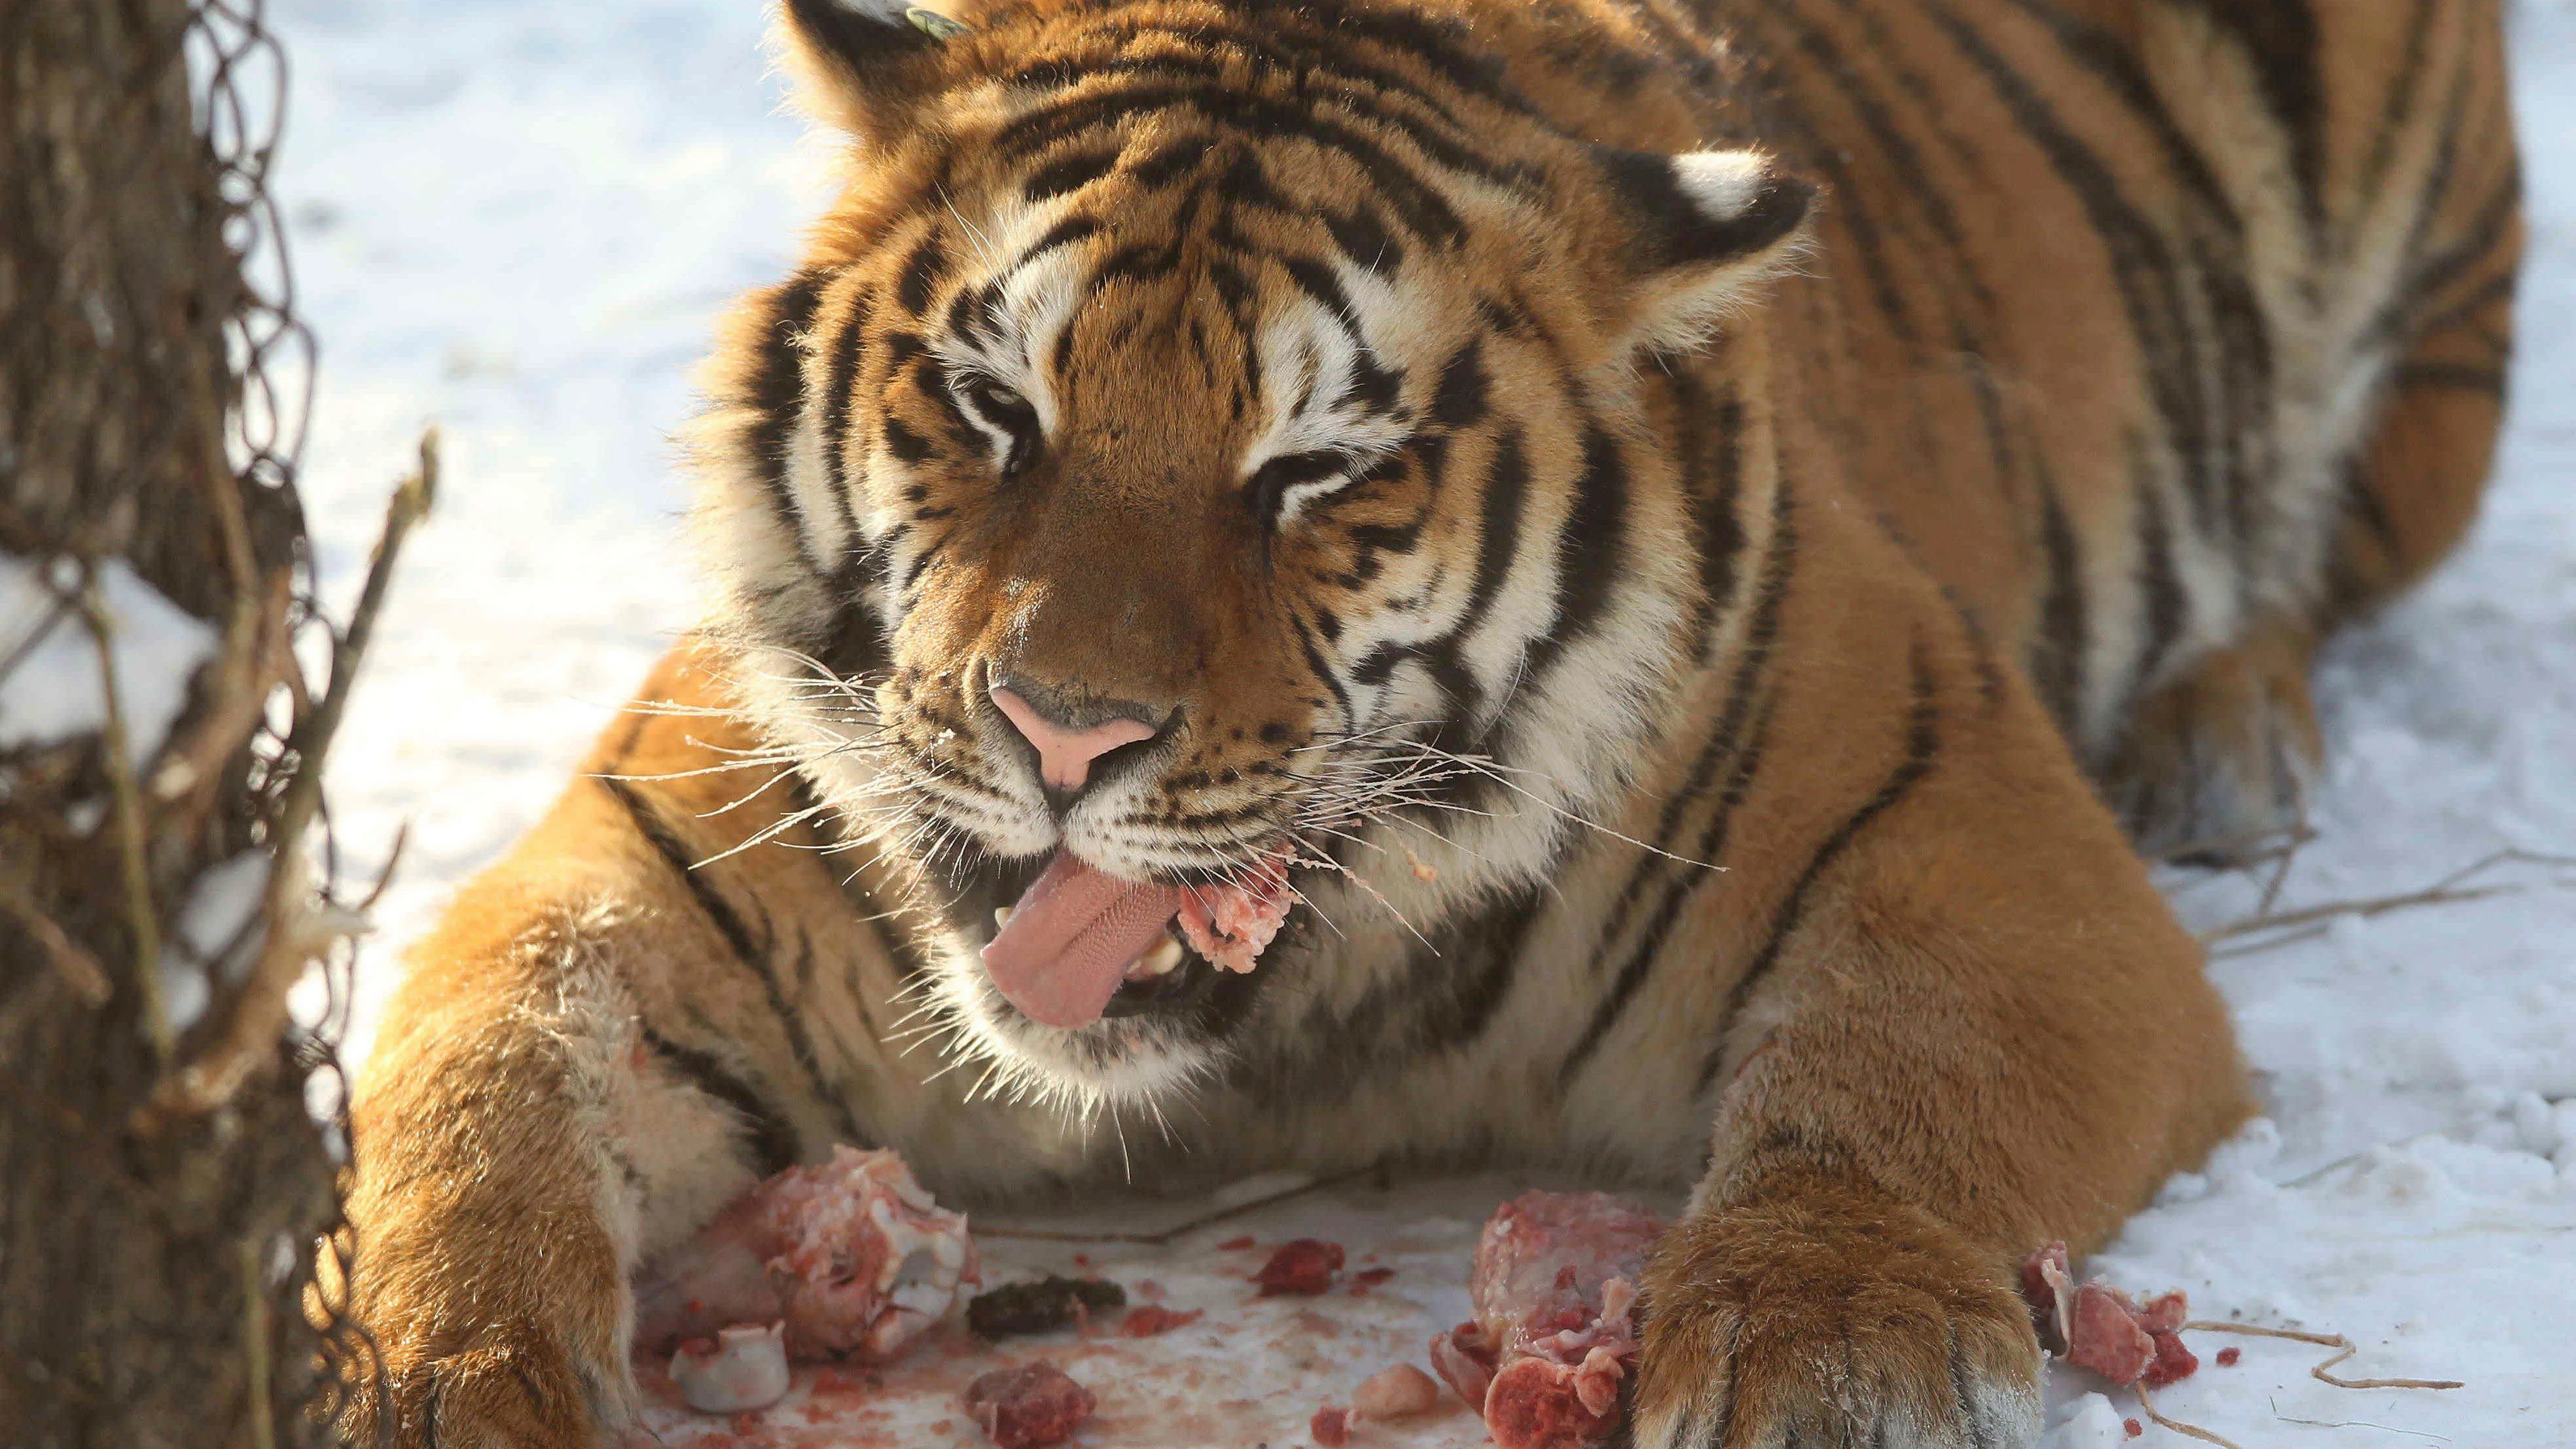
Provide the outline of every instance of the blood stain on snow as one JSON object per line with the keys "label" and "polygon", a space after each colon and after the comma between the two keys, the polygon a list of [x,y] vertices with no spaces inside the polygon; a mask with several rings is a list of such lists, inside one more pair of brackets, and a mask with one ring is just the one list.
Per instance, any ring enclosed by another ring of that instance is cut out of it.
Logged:
{"label": "blood stain on snow", "polygon": [[1195,1323],[1203,1316],[1204,1310],[1175,1311],[1158,1305],[1148,1304],[1130,1310],[1119,1325],[1118,1333],[1127,1338],[1153,1337]]}
{"label": "blood stain on snow", "polygon": [[1253,1278],[1263,1297],[1282,1295],[1313,1296],[1326,1292],[1345,1261],[1344,1249],[1338,1243],[1312,1238],[1293,1240],[1281,1245]]}

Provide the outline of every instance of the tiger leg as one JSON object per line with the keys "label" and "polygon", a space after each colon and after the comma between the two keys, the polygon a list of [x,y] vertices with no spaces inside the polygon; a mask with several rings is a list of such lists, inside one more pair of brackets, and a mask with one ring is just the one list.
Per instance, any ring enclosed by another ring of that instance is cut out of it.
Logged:
{"label": "tiger leg", "polygon": [[2511,326],[2512,251],[2507,237],[2487,264],[2496,269],[2443,325],[2419,337],[2396,369],[2370,437],[2352,461],[2313,616],[2271,615],[2138,705],[2103,777],[2106,793],[2142,852],[2154,856],[2185,852],[2223,861],[2299,826],[2323,749],[2309,686],[2315,651],[2331,630],[2398,596],[2450,553],[2473,521],[2490,473],[2502,421],[2505,365]]}
{"label": "tiger leg", "polygon": [[383,1379],[351,1383],[341,1431],[353,1442],[412,1446],[586,1449],[632,1417],[630,1274],[643,1247],[688,1231],[755,1179],[739,1120],[642,1046],[633,1006],[611,966],[621,945],[594,912],[559,911],[477,932],[471,894],[447,927],[420,947],[354,1104],[355,1180],[347,1205],[355,1246],[345,1291],[347,1311],[375,1339]]}
{"label": "tiger leg", "polygon": [[2155,693],[2137,708],[2104,777],[2106,794],[2143,855],[2221,862],[2236,860],[2299,827],[2321,758],[2322,744],[2309,684],[2317,633],[2302,621],[2277,617],[2257,626],[2237,643],[2208,655],[2189,673]]}
{"label": "tiger leg", "polygon": [[[2512,343],[2514,286],[2522,252],[2519,176],[2502,56],[2503,27],[2490,4],[2315,8],[2330,94],[2358,120],[2330,131],[2324,203],[2351,253],[2398,255],[2347,352],[2389,361],[2379,400],[2343,464],[2332,504],[2316,515],[2323,548],[2293,552],[2321,559],[2320,577],[2292,580],[2297,606],[2258,617],[2234,640],[2141,702],[2104,777],[2107,793],[2144,851],[2226,858],[2298,825],[2321,747],[2307,685],[2314,652],[2335,629],[2404,592],[2453,550],[2474,519],[2496,452]],[[2206,91],[2202,64],[2186,63],[2182,83]]]}
{"label": "tiger leg", "polygon": [[1727,1449],[1779,1445],[2028,1446],[2041,1429],[2040,1353],[2015,1281],[2020,1259],[2053,1238],[2083,1251],[2105,1239],[2168,1172],[2190,1165],[2242,1117],[2241,1082],[2223,1006],[2201,975],[2199,949],[2172,921],[2106,813],[2063,758],[2044,780],[2003,760],[1980,772],[1946,754],[1916,792],[1878,816],[1825,875],[1773,967],[1743,992],[1719,1062],[1713,1156],[1686,1216],[1666,1237],[1644,1283],[1645,1325],[1635,1420],[1639,1449]]}

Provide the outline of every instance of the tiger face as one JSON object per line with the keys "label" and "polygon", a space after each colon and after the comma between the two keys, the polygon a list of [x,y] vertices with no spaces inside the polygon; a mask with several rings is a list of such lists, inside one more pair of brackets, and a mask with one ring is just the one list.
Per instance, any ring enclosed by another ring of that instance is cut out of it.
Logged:
{"label": "tiger face", "polygon": [[[814,108],[864,149],[803,270],[747,305],[712,379],[699,526],[727,628],[744,647],[744,701],[831,806],[913,874],[933,915],[926,989],[960,1041],[1083,1097],[1149,1096],[1211,1068],[1281,978],[1326,967],[1298,907],[1328,892],[1425,917],[1541,872],[1567,822],[1611,795],[1637,756],[1701,587],[1683,551],[1653,545],[1694,528],[1670,452],[1634,406],[1638,354],[1689,345],[1794,247],[1811,192],[1750,149],[1663,155],[1600,145],[1558,128],[1455,33],[1412,21],[1155,3],[1016,8],[957,21],[822,0],[792,0],[782,38]],[[1447,843],[1446,869],[1370,875],[1426,839]]]}

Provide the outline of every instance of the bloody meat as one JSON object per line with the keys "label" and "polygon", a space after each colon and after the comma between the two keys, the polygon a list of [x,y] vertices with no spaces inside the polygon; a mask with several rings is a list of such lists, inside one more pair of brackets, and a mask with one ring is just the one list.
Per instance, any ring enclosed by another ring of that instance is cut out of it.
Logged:
{"label": "bloody meat", "polygon": [[896,1153],[838,1146],[828,1164],[785,1169],[727,1207],[703,1232],[655,1259],[637,1278],[638,1346],[664,1352],[683,1339],[714,1338],[728,1327],[785,1323],[784,1348],[799,1361],[848,1355],[876,1361],[891,1358],[949,1311],[962,1287],[981,1281],[978,1256],[964,1216],[938,1208]]}
{"label": "bloody meat", "polygon": [[2043,1348],[2073,1364],[2096,1372],[2116,1385],[2162,1387],[2195,1373],[2199,1362],[2179,1337],[2188,1313],[2187,1297],[2179,1291],[2156,1295],[2142,1304],[2127,1293],[2100,1280],[2075,1283],[2065,1243],[2051,1242],[2034,1251],[2022,1265],[2021,1286]]}
{"label": "bloody meat", "polygon": [[1065,1442],[1093,1412],[1097,1403],[1092,1393],[1052,1364],[1042,1360],[988,1373],[976,1378],[963,1395],[963,1408],[999,1449],[1033,1449]]}
{"label": "bloody meat", "polygon": [[1638,1347],[1634,1319],[1635,1292],[1649,1252],[1666,1225],[1644,1207],[1601,1193],[1551,1193],[1532,1190],[1507,1203],[1488,1221],[1480,1239],[1469,1286],[1475,1318],[1432,1341],[1433,1364],[1467,1403],[1484,1416],[1489,1434],[1501,1449],[1576,1449],[1606,1440],[1622,1418],[1621,1390]]}
{"label": "bloody meat", "polygon": [[1346,1259],[1342,1245],[1319,1239],[1299,1239],[1282,1244],[1251,1280],[1260,1286],[1260,1296],[1292,1295],[1311,1296],[1326,1292]]}

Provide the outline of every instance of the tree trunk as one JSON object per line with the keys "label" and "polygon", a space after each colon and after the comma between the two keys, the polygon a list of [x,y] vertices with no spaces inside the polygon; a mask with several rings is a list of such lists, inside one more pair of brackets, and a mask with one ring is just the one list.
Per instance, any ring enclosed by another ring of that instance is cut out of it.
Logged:
{"label": "tree trunk", "polygon": [[236,253],[258,218],[191,95],[189,0],[0,0],[0,1438],[12,1446],[267,1446],[320,1440],[302,1406],[328,1382],[299,1300],[336,1205],[329,1133],[310,1116],[282,992],[313,951],[309,886],[281,820],[313,753],[292,736],[305,696],[287,640],[303,553],[300,516],[282,470],[227,452],[248,353],[226,339],[256,307]]}

